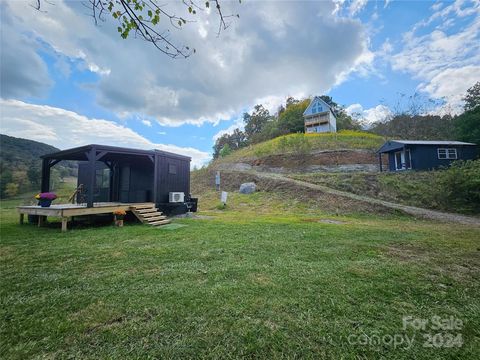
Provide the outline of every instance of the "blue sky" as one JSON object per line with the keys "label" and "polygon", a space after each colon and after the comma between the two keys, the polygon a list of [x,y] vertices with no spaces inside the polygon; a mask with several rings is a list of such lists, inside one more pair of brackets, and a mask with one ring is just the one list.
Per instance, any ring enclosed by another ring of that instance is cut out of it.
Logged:
{"label": "blue sky", "polygon": [[[442,113],[460,111],[465,90],[480,79],[480,4],[472,1],[367,1],[363,0],[309,1],[246,1],[240,5],[227,1],[225,11],[238,12],[241,16],[217,37],[216,31],[218,24],[215,13],[203,12],[182,30],[172,32],[174,41],[195,47],[198,52],[187,59],[170,59],[148,44],[132,37],[126,40],[119,38],[114,20],[110,19],[96,26],[78,1],[57,1],[53,5],[43,3],[44,12],[39,13],[32,9],[29,1],[2,2],[1,133],[45,142],[61,148],[93,143],[149,148],[155,147],[192,156],[195,166],[209,161],[215,137],[240,125],[242,114],[262,102],[273,112],[289,96],[300,97],[327,94],[366,122],[382,120],[391,115],[401,94],[419,93],[426,98],[442,99],[442,106],[431,111]],[[184,11],[179,3],[161,2],[172,11]]]}

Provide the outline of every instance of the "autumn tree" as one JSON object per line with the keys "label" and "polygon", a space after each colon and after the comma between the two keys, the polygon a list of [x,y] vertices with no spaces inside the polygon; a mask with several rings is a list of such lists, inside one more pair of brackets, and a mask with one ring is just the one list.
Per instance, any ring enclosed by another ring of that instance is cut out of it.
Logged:
{"label": "autumn tree", "polygon": [[298,100],[290,98],[287,99],[286,108],[284,112],[279,115],[278,120],[278,128],[281,134],[286,134],[291,133],[304,132],[304,121],[303,114],[310,102],[310,99]]}

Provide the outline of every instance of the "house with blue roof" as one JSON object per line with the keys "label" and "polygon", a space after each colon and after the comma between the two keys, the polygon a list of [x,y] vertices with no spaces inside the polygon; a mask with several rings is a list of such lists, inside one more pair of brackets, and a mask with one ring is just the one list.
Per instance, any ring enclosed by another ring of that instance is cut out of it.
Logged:
{"label": "house with blue roof", "polygon": [[315,133],[336,132],[336,118],[334,113],[330,106],[324,101],[320,97],[316,96],[312,100],[307,108],[303,114],[304,119],[305,133]]}

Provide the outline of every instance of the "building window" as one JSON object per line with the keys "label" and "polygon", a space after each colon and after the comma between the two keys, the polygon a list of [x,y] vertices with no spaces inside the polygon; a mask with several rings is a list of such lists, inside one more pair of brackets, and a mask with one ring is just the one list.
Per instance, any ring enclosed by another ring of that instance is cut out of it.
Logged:
{"label": "building window", "polygon": [[457,159],[457,149],[453,148],[439,148],[437,149],[438,155],[438,159]]}
{"label": "building window", "polygon": [[168,167],[168,173],[171,174],[177,174],[177,168],[175,164],[169,164]]}
{"label": "building window", "polygon": [[319,103],[315,103],[312,107],[312,114],[318,113],[322,111],[322,107]]}

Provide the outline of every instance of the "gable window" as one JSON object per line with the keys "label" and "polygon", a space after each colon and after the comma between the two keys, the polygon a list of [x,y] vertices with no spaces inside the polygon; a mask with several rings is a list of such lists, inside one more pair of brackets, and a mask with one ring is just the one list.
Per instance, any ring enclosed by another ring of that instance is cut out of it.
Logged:
{"label": "gable window", "polygon": [[457,149],[453,148],[438,148],[437,151],[438,155],[438,159],[457,159]]}
{"label": "gable window", "polygon": [[177,174],[177,168],[175,164],[169,164],[168,167],[168,173],[171,174]]}
{"label": "gable window", "polygon": [[322,106],[318,102],[314,104],[312,108],[312,112],[313,114],[318,113],[322,111]]}

